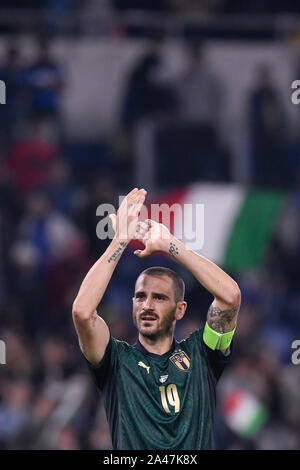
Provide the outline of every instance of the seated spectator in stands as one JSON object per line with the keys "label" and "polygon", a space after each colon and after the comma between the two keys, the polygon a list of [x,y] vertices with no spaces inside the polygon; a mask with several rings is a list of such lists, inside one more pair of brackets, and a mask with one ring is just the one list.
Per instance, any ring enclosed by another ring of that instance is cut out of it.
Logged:
{"label": "seated spectator in stands", "polygon": [[122,106],[122,117],[121,117],[123,128],[129,132],[134,130],[135,126],[141,119],[154,117],[163,114],[169,114],[175,105],[175,99],[171,87],[160,83],[155,78],[161,60],[157,44],[153,44],[152,48],[140,59],[134,67],[129,77],[127,87]]}
{"label": "seated spectator in stands", "polygon": [[73,11],[72,11],[75,6],[75,0],[43,0],[41,7],[43,12],[44,20],[44,24],[43,31],[47,34],[62,34],[68,32],[68,21],[65,21],[72,15]]}
{"label": "seated spectator in stands", "polygon": [[55,208],[60,212],[71,217],[75,215],[76,209],[79,205],[83,195],[73,182],[70,165],[67,161],[60,157],[58,160],[53,161],[49,168],[48,178],[42,189],[50,200],[54,208]]}
{"label": "seated spectator in stands", "polygon": [[178,98],[178,112],[182,120],[205,123],[214,127],[218,122],[222,105],[222,97],[224,93],[221,81],[209,65],[205,57],[205,50],[203,45],[196,42],[192,42],[187,49],[186,62],[186,67],[183,74],[174,84]]}
{"label": "seated spectator in stands", "polygon": [[71,219],[54,209],[46,195],[41,192],[37,192],[30,195],[27,202],[27,210],[20,222],[19,229],[19,238],[12,246],[11,255],[14,266],[15,294],[21,301],[25,312],[26,326],[33,335],[43,328],[52,327],[65,323],[67,317],[61,311],[66,304],[70,288],[78,282],[78,276],[85,272],[86,268],[85,242],[82,234]]}
{"label": "seated spectator in stands", "polygon": [[287,154],[288,150],[286,141],[283,109],[274,83],[272,77],[272,72],[270,68],[266,66],[260,66],[257,70],[256,84],[249,97],[249,106],[250,144],[252,175],[252,182],[256,185],[264,187],[288,187],[290,183],[290,169],[288,163]]}
{"label": "seated spectator in stands", "polygon": [[39,48],[38,58],[30,65],[28,67],[25,74],[25,84],[29,89],[31,96],[31,115],[34,117],[43,118],[57,123],[60,118],[60,111],[61,97],[64,86],[64,74],[62,68],[50,54],[50,45],[46,39],[41,39],[38,46]]}
{"label": "seated spectator in stands", "polygon": [[44,184],[48,178],[48,173],[52,164],[57,157],[56,147],[47,138],[41,135],[41,128],[35,120],[32,120],[24,131],[24,136],[21,140],[14,143],[8,153],[7,164],[12,173],[12,177],[17,189],[22,194],[26,194],[34,190]]}
{"label": "seated spectator in stands", "polygon": [[73,221],[53,208],[50,201],[44,193],[37,191],[28,198],[28,202],[27,213],[25,213],[20,225],[21,236],[33,245],[37,251],[39,256],[40,267],[48,268],[52,259],[64,259],[77,253],[77,255],[83,245],[82,235],[74,224]]}
{"label": "seated spectator in stands", "polygon": [[[32,242],[22,239],[13,243],[10,250],[11,272],[11,294],[11,298],[16,299],[17,307],[17,312],[10,299],[7,306],[10,314],[13,317],[19,328],[23,328],[27,336],[34,338],[41,328],[40,323],[49,310],[45,298],[45,291],[46,285],[44,273],[44,260],[41,255],[38,248]],[[9,324],[13,325],[7,312],[6,316]],[[13,307],[13,315],[10,313]]]}
{"label": "seated spectator in stands", "polygon": [[2,400],[0,406],[0,446],[7,449],[10,442],[10,444],[16,440],[18,436],[27,425],[30,419],[31,409],[31,402],[30,402],[32,391],[32,385],[27,381],[18,379],[20,380],[9,381],[4,388],[2,396]]}
{"label": "seated spectator in stands", "polygon": [[9,367],[3,369],[3,376],[9,377],[9,379],[18,381],[21,380],[32,380],[34,368],[33,346],[28,337],[22,329],[20,320],[18,324],[15,322],[14,326],[10,329],[6,326],[1,332],[1,339],[5,341],[6,349],[6,357]]}

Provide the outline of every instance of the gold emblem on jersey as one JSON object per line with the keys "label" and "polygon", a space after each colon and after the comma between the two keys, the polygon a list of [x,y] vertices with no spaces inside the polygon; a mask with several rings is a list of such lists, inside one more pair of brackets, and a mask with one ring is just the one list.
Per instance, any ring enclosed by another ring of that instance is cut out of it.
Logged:
{"label": "gold emblem on jersey", "polygon": [[148,374],[149,374],[150,370],[150,366],[146,366],[142,361],[139,361],[138,366],[140,366],[146,369]]}
{"label": "gold emblem on jersey", "polygon": [[174,365],[180,370],[186,372],[188,372],[190,367],[190,360],[186,353],[183,350],[179,349],[180,350],[175,350],[174,354],[169,358]]}

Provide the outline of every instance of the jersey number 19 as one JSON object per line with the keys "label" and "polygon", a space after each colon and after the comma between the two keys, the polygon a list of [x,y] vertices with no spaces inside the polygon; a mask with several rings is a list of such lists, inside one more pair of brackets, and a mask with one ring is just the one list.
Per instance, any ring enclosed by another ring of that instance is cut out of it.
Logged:
{"label": "jersey number 19", "polygon": [[160,386],[159,388],[161,395],[161,399],[162,405],[167,414],[171,412],[168,405],[173,406],[176,414],[180,411],[180,401],[178,393],[177,386],[174,384],[170,384],[166,387],[164,386]]}

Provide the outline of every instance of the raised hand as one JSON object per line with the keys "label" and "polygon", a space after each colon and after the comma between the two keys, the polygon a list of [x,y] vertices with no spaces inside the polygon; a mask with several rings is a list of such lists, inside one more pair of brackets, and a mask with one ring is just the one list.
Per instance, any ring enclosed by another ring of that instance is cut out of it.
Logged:
{"label": "raised hand", "polygon": [[134,238],[140,240],[145,246],[145,250],[135,250],[134,254],[141,258],[149,256],[156,251],[160,251],[169,252],[170,243],[172,236],[170,232],[166,226],[150,219],[146,219],[145,222],[139,222],[137,225],[137,229]]}
{"label": "raised hand", "polygon": [[146,198],[147,192],[143,189],[134,188],[123,200],[117,212],[117,215],[113,214],[109,216],[112,222],[113,228],[115,232],[115,238],[129,242],[134,238],[137,228],[139,214]]}

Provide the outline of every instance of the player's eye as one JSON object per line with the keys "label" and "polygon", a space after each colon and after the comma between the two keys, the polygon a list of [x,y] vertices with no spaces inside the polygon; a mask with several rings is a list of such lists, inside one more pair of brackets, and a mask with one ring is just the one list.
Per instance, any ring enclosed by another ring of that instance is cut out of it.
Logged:
{"label": "player's eye", "polygon": [[143,293],[137,293],[135,296],[136,299],[140,299],[139,300],[144,298],[145,296],[145,294]]}
{"label": "player's eye", "polygon": [[154,298],[159,300],[163,300],[166,298],[163,296],[158,294],[154,296]]}

